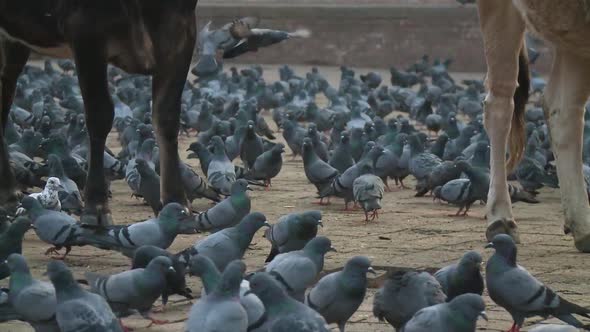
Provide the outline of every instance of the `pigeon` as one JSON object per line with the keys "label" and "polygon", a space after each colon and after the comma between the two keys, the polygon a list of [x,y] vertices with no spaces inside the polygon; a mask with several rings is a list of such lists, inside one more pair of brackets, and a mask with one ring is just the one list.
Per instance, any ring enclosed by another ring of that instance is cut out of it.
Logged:
{"label": "pigeon", "polygon": [[231,195],[222,201],[206,211],[197,215],[195,218],[196,226],[197,231],[207,231],[216,232],[226,228],[234,226],[240,222],[250,211],[251,207],[251,200],[247,193],[248,190],[252,190],[249,186],[247,181],[243,179],[239,179],[231,185]]}
{"label": "pigeon", "polygon": [[171,261],[168,257],[158,256],[150,261],[145,268],[139,268],[122,272],[114,275],[103,275],[92,272],[87,272],[85,276],[91,291],[103,297],[110,306],[117,317],[125,317],[132,314],[135,309],[146,319],[150,320],[155,324],[161,324],[164,322],[154,319],[149,315],[153,304],[161,295],[163,290],[166,286],[166,276],[169,271],[174,272]]}
{"label": "pigeon", "polygon": [[212,158],[212,154],[205,146],[205,145],[200,142],[193,142],[186,151],[191,151],[187,158],[192,159],[194,158],[199,159],[201,169],[204,175],[208,174],[208,167],[210,162]]}
{"label": "pigeon", "polygon": [[82,229],[75,219],[68,215],[60,212],[44,209],[38,200],[32,197],[24,197],[21,203],[22,208],[26,211],[31,219],[34,230],[38,237],[43,241],[54,246],[47,250],[45,254],[57,253],[61,248],[65,247],[67,252],[60,258],[63,259],[70,253],[72,245],[80,245],[78,237],[82,234]]}
{"label": "pigeon", "polygon": [[151,208],[157,217],[162,208],[162,204],[160,198],[160,177],[149,165],[147,161],[138,158],[134,161],[136,162],[135,167],[140,175],[140,179],[137,194],[144,199]]}
{"label": "pigeon", "polygon": [[123,328],[105,300],[101,296],[86,291],[75,281],[71,272],[63,262],[59,261],[53,261],[48,264],[47,272],[52,283],[55,289],[57,302],[55,306],[56,318],[59,327],[62,332],[100,331],[109,332],[122,332]]}
{"label": "pigeon", "polygon": [[307,306],[289,297],[285,291],[281,286],[270,274],[263,272],[258,272],[251,277],[250,282],[251,291],[258,296],[263,303],[267,311],[265,317],[265,319],[259,327],[251,330],[253,332],[281,332],[285,331],[300,332],[308,331],[321,332],[328,332],[329,330],[326,322],[322,316],[314,310]]}
{"label": "pigeon", "polygon": [[295,157],[301,153],[302,149],[302,145],[307,131],[294,121],[289,119],[285,119],[282,124],[283,130],[283,137],[288,145],[292,152],[292,156]]}
{"label": "pigeon", "polygon": [[442,290],[441,286],[435,278],[426,272],[420,272],[409,271],[407,272],[399,272],[390,276],[375,295],[373,306],[373,314],[381,321],[385,320],[395,328],[398,332],[403,330],[404,325],[410,320],[415,313],[424,308],[445,302],[446,296]]}
{"label": "pigeon", "polygon": [[[190,258],[189,265],[189,274],[192,275],[199,276],[203,283],[203,291],[201,295],[203,299],[215,289],[221,280],[221,274],[212,261],[208,258],[202,255],[197,255]],[[259,325],[264,318],[265,310],[264,306],[258,297],[250,291],[249,282],[246,280],[242,280],[240,287],[240,302],[247,314],[248,318],[248,328],[251,329]]]}
{"label": "pigeon", "polygon": [[180,163],[180,169],[182,181],[187,197],[191,203],[195,198],[206,198],[215,202],[219,202],[220,200],[219,194],[208,186],[207,182],[203,179],[190,167],[184,163]]}
{"label": "pigeon", "polygon": [[484,201],[486,200],[489,186],[489,175],[481,170],[473,167],[467,162],[463,160],[456,162],[456,167],[461,171],[466,174],[468,178],[462,178],[453,180],[448,182],[440,189],[440,193],[442,200],[446,201],[452,204],[458,205],[460,207],[455,215],[459,216],[463,210],[463,216],[467,215],[469,209],[473,203],[479,200]]}
{"label": "pigeon", "polygon": [[31,221],[26,217],[22,216],[17,218],[14,222],[10,224],[6,230],[0,234],[0,281],[10,275],[10,271],[7,264],[5,262],[8,257],[12,254],[22,254],[22,244],[24,236],[31,226]]}
{"label": "pigeon", "polygon": [[224,49],[223,58],[227,59],[230,58],[234,58],[248,52],[257,52],[261,48],[267,47],[293,38],[308,38],[311,34],[309,30],[301,29],[291,32],[276,30],[256,28],[250,28],[248,32],[245,33],[245,38],[240,41],[234,46],[228,49]]}
{"label": "pigeon", "polygon": [[[243,262],[237,260],[230,263],[220,277],[218,271],[210,273],[204,272],[201,276],[204,285],[207,284],[207,296],[199,299],[191,308],[186,325],[185,331],[190,332],[203,332],[226,331],[247,332],[249,323],[247,313],[240,302],[236,301],[239,297],[240,287],[243,274],[246,268]],[[214,269],[214,265],[209,268]],[[210,280],[214,278],[219,280]]]}
{"label": "pigeon", "polygon": [[308,128],[307,136],[311,139],[314,150],[319,158],[323,161],[328,162],[328,148],[326,144],[322,140],[320,134],[317,130],[317,126],[313,123],[309,123]]}
{"label": "pigeon", "polygon": [[426,181],[429,175],[435,167],[439,166],[443,162],[440,158],[433,154],[424,151],[423,145],[417,135],[410,135],[408,138],[408,144],[411,150],[411,154],[409,162],[409,169],[411,174],[415,177],[418,182]]}
{"label": "pigeon", "polygon": [[162,291],[162,302],[164,306],[167,304],[169,295],[177,294],[183,296],[188,299],[193,299],[192,293],[191,289],[187,287],[185,277],[186,267],[186,263],[182,261],[186,258],[182,256],[182,252],[174,256],[165,250],[152,245],[144,245],[135,250],[132,261],[132,265],[131,269],[144,268],[155,258],[160,256],[167,257],[171,260],[174,271],[167,271],[166,276],[166,286]]}
{"label": "pigeon", "polygon": [[480,295],[474,294],[464,294],[455,298],[447,303],[443,303],[427,307],[417,312],[406,324],[403,330],[405,332],[424,332],[429,331],[452,332],[475,332],[477,327],[477,321],[480,316],[487,320],[487,315],[485,312],[485,304],[483,299]]}
{"label": "pigeon", "polygon": [[443,186],[448,182],[457,179],[461,177],[462,172],[460,168],[456,166],[456,161],[444,161],[437,166],[433,168],[424,181],[420,181],[416,186],[416,192],[415,197],[422,197],[430,191],[439,186]]}
{"label": "pigeon", "polygon": [[474,251],[469,251],[462,256],[458,263],[449,265],[437,271],[434,276],[440,284],[444,293],[447,295],[447,302],[458,296],[467,293],[472,293],[482,295],[484,288],[484,282],[480,270],[481,270],[482,258],[478,252]]}
{"label": "pigeon", "polygon": [[255,131],[255,125],[253,121],[249,120],[246,127],[246,131],[240,145],[240,157],[246,168],[247,169],[252,168],[256,160],[264,151],[263,141],[262,138],[257,135]]}
{"label": "pigeon", "polygon": [[300,213],[293,213],[280,217],[277,222],[269,227],[265,232],[265,237],[272,245],[271,250],[265,262],[269,262],[273,260],[276,255],[297,250],[301,250],[307,243],[317,235],[318,226],[323,227],[321,211],[307,211]]}
{"label": "pigeon", "polygon": [[47,181],[45,187],[42,192],[30,194],[29,196],[37,199],[45,209],[57,211],[61,211],[61,204],[59,198],[59,190],[63,190],[64,188],[61,184],[59,179],[55,177],[50,177]]}
{"label": "pigeon", "polygon": [[248,171],[244,178],[251,180],[263,180],[266,188],[271,188],[271,180],[278,175],[281,170],[283,163],[282,155],[285,147],[283,143],[278,143],[267,151],[257,157],[252,167]]}
{"label": "pigeon", "polygon": [[190,248],[191,256],[198,254],[205,256],[212,260],[220,271],[224,271],[227,265],[232,261],[238,259],[242,259],[255,234],[261,227],[265,226],[270,227],[266,220],[266,217],[261,213],[257,212],[253,212],[244,217],[236,226],[224,229],[216,233],[214,233],[199,241],[192,247]]}
{"label": "pigeon", "polygon": [[576,332],[580,331],[580,330],[574,327],[565,325],[561,325],[547,324],[548,325],[543,325],[533,328],[528,332]]}
{"label": "pigeon", "polygon": [[15,312],[21,316],[23,320],[31,324],[36,331],[50,331],[59,332],[60,330],[55,319],[56,295],[54,287],[51,283],[39,281],[34,279],[31,274],[25,258],[19,254],[16,253],[9,255],[6,261],[10,271],[10,278],[8,300]]}
{"label": "pigeon", "polygon": [[132,257],[134,250],[144,245],[153,245],[162,249],[167,249],[172,243],[178,234],[183,233],[193,233],[194,225],[190,220],[192,218],[187,208],[177,203],[170,203],[165,206],[157,217],[140,222],[128,225],[122,225],[110,226],[105,229],[99,229],[84,232],[80,237],[79,241],[103,249],[118,251],[128,257]]}
{"label": "pigeon", "polygon": [[367,286],[366,272],[376,274],[372,267],[368,258],[363,256],[356,256],[347,261],[342,271],[332,273],[323,277],[310,291],[307,295],[305,303],[323,316],[327,323],[337,323],[339,328],[340,332],[344,332],[346,323],[350,317],[354,314],[364,300]]}
{"label": "pigeon", "polygon": [[350,137],[348,132],[343,132],[340,137],[340,141],[338,145],[334,150],[328,162],[329,165],[336,169],[339,173],[343,173],[345,171],[350,167],[354,165],[355,162],[351,154]]}
{"label": "pigeon", "polygon": [[320,236],[312,239],[300,250],[279,254],[265,267],[265,271],[269,273],[278,280],[283,288],[296,300],[303,302],[305,290],[314,282],[319,274],[323,269],[324,261],[324,257],[327,252],[336,250],[331,246],[331,242],[327,237]]}
{"label": "pigeon", "polygon": [[365,174],[360,176],[353,181],[353,193],[355,202],[359,203],[365,213],[365,221],[369,221],[369,213],[371,213],[371,221],[378,217],[378,210],[381,209],[381,200],[384,194],[385,186],[382,180],[378,176],[371,174]]}
{"label": "pigeon", "polygon": [[302,146],[302,151],[304,167],[304,171],[307,178],[317,189],[318,193],[330,188],[332,182],[339,174],[337,170],[319,158],[315,152],[310,138],[304,138]]}
{"label": "pigeon", "polygon": [[552,316],[574,327],[589,329],[572,315],[576,314],[590,319],[590,309],[581,307],[562,298],[534,277],[523,267],[517,264],[517,248],[513,238],[506,234],[497,234],[485,248],[494,248],[495,252],[486,264],[486,283],[490,297],[494,302],[509,312],[514,321],[511,331],[516,332],[520,330],[526,318],[534,316],[541,316],[545,317]]}
{"label": "pigeon", "polygon": [[215,190],[222,194],[227,196],[231,194],[231,186],[236,180],[235,168],[227,156],[225,150],[224,144],[220,136],[214,136],[211,141],[213,148],[213,154],[210,163],[208,164],[207,177],[210,186]]}

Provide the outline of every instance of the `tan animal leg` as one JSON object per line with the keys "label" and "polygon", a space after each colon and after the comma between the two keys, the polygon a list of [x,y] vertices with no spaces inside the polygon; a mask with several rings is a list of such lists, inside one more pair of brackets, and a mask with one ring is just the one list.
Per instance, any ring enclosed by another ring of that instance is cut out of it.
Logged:
{"label": "tan animal leg", "polygon": [[573,234],[577,249],[583,252],[590,252],[590,211],[582,169],[582,141],[584,121],[584,105],[590,93],[590,60],[558,49],[555,58],[548,85],[545,90],[544,105],[545,117],[549,124],[552,146],[557,162],[557,171],[560,183],[562,204],[565,216],[564,230]]}
{"label": "tan animal leg", "polygon": [[486,232],[487,239],[491,240],[494,235],[501,233],[510,234],[518,243],[519,239],[516,224],[513,218],[507,180],[506,161],[506,150],[514,109],[513,97],[517,87],[518,67],[518,56],[523,44],[525,25],[520,13],[514,7],[511,0],[479,0],[478,5],[485,53],[488,69],[486,80],[488,94],[485,100],[484,124],[490,140],[491,154],[491,174],[487,205],[487,214],[488,228]]}

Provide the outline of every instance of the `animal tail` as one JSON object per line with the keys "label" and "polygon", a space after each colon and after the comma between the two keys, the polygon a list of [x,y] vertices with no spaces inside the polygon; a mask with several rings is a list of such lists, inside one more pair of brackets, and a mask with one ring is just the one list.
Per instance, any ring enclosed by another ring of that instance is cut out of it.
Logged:
{"label": "animal tail", "polygon": [[525,41],[523,44],[518,57],[518,85],[513,98],[515,107],[514,110],[510,132],[509,147],[509,158],[507,163],[507,167],[509,171],[513,170],[522,158],[524,151],[526,137],[525,128],[525,108],[528,101],[530,88],[530,77],[528,56],[527,54]]}
{"label": "animal tail", "polygon": [[277,247],[273,245],[271,248],[270,252],[265,261],[265,263],[271,262],[274,258],[276,256],[279,254],[279,251]]}
{"label": "animal tail", "polygon": [[311,31],[307,29],[299,29],[295,31],[288,33],[289,38],[309,38],[311,35]]}

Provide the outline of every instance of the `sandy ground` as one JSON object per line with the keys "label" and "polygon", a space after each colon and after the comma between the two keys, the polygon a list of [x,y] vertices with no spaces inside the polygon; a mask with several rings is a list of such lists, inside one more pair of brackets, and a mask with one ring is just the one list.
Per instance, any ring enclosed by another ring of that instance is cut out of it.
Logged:
{"label": "sandy ground", "polygon": [[[433,202],[430,197],[414,198],[412,190],[395,189],[383,198],[384,207],[378,220],[365,224],[362,212],[342,212],[343,202],[333,198],[331,206],[323,207],[313,204],[315,189],[305,178],[302,161],[286,155],[283,168],[269,192],[256,187],[252,195],[252,211],[262,211],[273,224],[282,214],[321,208],[325,227],[319,233],[329,236],[339,253],[328,253],[325,262],[325,271],[333,271],[341,268],[347,259],[356,255],[367,255],[380,272],[378,277],[372,281],[365,301],[349,322],[347,331],[393,331],[392,327],[377,321],[372,314],[374,287],[382,281],[386,270],[405,268],[425,269],[431,271],[456,261],[466,250],[478,250],[487,258],[492,253],[483,249],[485,242],[484,206],[474,206],[467,217],[449,217],[456,211],[455,207]],[[590,256],[577,253],[570,237],[563,235],[562,217],[558,191],[543,190],[539,197],[543,203],[536,205],[517,204],[514,210],[520,227],[522,243],[519,247],[519,263],[561,295],[584,306],[590,306],[590,284]],[[74,249],[66,261],[79,279],[87,271],[98,271],[102,273],[115,273],[129,268],[130,261],[120,254],[87,247]],[[116,224],[128,224],[152,217],[151,208],[130,197],[130,190],[124,181],[115,181],[112,186],[113,198],[111,206]],[[148,327],[149,322],[138,316],[127,318],[123,322],[139,331],[184,331],[184,322],[192,303],[174,296],[165,313],[155,313],[154,317],[177,322],[165,325]],[[48,246],[31,232],[25,238],[24,251],[34,275],[40,278],[49,259],[43,255]],[[509,315],[486,296],[487,310],[490,322],[480,321],[478,329],[488,331],[504,331],[512,325]],[[249,271],[261,268],[271,246],[259,231],[245,257]],[[185,249],[206,235],[179,235],[169,251]],[[17,332],[32,331],[26,324],[18,322],[0,324],[1,332]],[[186,147],[196,139],[192,133],[191,137],[180,136],[181,156],[186,159]],[[323,71],[335,84],[340,74],[337,68],[324,68]],[[188,278],[189,285],[196,294],[200,294],[200,282],[195,278]],[[201,211],[210,207],[209,202],[202,200],[194,202],[194,208]],[[266,67],[268,80],[276,79],[276,67]],[[109,137],[109,147],[117,148],[116,133]],[[540,317],[527,320],[527,325],[544,321]],[[189,159],[188,163],[200,172],[197,161]],[[298,67],[298,74],[309,67]],[[8,280],[3,280],[0,285],[5,286]],[[162,305],[157,301],[156,309]]]}

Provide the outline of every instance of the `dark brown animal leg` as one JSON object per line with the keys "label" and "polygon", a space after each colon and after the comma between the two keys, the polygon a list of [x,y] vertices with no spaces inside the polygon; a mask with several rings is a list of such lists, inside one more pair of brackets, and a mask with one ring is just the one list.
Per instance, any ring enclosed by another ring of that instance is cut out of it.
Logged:
{"label": "dark brown animal leg", "polygon": [[114,112],[114,107],[108,90],[107,75],[107,62],[100,39],[93,36],[83,36],[74,41],[73,46],[81,92],[84,100],[86,119],[88,130],[90,151],[88,176],[85,191],[85,209],[81,221],[85,224],[105,226],[112,225],[112,219],[108,205],[108,186],[103,167],[103,155],[105,147],[106,138],[112,127]]}
{"label": "dark brown animal leg", "polygon": [[0,96],[1,100],[0,111],[0,179],[0,205],[6,208],[15,208],[18,202],[17,196],[15,192],[16,183],[15,178],[9,163],[9,157],[7,147],[4,138],[4,129],[7,123],[10,108],[13,102],[17,79],[26,63],[30,54],[30,50],[26,47],[18,43],[15,43],[5,40],[0,42]]}
{"label": "dark brown animal leg", "polygon": [[153,122],[160,151],[161,198],[164,205],[171,202],[177,202],[187,206],[187,199],[182,184],[179,170],[178,139],[180,124],[181,97],[186,80],[192,57],[196,36],[194,11],[188,11],[186,15],[179,17],[178,12],[170,17],[177,17],[159,23],[154,42],[157,65],[153,77]]}

